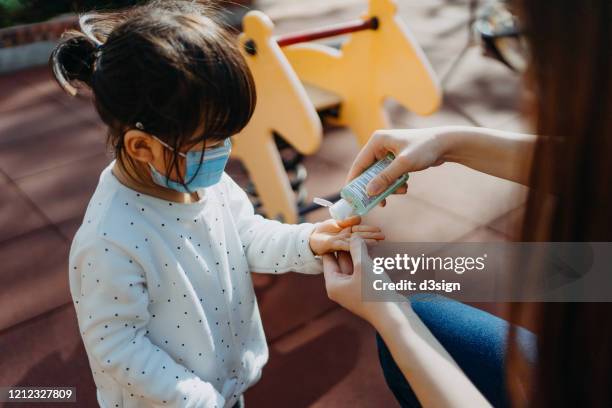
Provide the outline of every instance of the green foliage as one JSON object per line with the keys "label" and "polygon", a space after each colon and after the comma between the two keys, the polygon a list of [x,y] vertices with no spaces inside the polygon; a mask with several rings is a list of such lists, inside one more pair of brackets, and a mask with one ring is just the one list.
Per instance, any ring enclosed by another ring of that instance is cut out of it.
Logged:
{"label": "green foliage", "polygon": [[75,12],[82,12],[95,9],[109,9],[125,7],[142,2],[144,0],[55,0],[51,1],[47,0],[0,0],[0,27],[11,25],[22,24],[44,21],[61,14]]}
{"label": "green foliage", "polygon": [[1,7],[6,10],[13,10],[19,7],[20,5],[20,1],[18,0],[0,0],[0,7]]}
{"label": "green foliage", "polygon": [[0,0],[0,28],[9,25],[11,20],[10,16],[14,13],[19,9],[21,5],[18,0]]}

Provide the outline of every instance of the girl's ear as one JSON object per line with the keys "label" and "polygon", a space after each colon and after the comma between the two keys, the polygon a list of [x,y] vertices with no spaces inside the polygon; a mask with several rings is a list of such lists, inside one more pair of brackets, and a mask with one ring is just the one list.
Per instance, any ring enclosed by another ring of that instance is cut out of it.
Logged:
{"label": "girl's ear", "polygon": [[154,163],[163,157],[163,147],[145,132],[135,129],[127,131],[124,137],[124,148],[126,153],[135,160],[145,163]]}

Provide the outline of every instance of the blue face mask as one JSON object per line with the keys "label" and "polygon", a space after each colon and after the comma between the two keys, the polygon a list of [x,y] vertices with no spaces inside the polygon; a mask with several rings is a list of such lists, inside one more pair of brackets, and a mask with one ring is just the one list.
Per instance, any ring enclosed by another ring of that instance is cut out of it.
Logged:
{"label": "blue face mask", "polygon": [[[160,186],[172,189],[179,192],[186,193],[194,192],[195,190],[212,186],[216,184],[220,181],[230,155],[231,149],[231,142],[229,138],[224,141],[223,146],[205,150],[203,159],[201,165],[200,162],[202,151],[189,151],[185,153],[177,153],[186,159],[186,166],[185,181],[189,191],[180,183],[172,180],[158,171],[149,163],[152,174],[153,181]],[[171,150],[175,150],[164,142],[153,136],[157,140],[164,146]]]}

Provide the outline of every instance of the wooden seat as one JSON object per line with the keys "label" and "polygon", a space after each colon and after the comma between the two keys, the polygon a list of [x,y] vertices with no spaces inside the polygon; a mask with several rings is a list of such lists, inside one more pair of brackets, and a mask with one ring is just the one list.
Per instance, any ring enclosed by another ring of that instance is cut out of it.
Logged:
{"label": "wooden seat", "polygon": [[338,95],[334,93],[316,86],[302,82],[303,85],[308,97],[317,111],[321,111],[326,110],[337,107],[341,104],[342,98]]}

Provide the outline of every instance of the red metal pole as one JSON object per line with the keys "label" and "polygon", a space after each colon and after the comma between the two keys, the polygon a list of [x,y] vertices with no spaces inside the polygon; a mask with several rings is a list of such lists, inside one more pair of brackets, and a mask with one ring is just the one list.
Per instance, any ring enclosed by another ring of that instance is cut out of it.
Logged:
{"label": "red metal pole", "polygon": [[370,30],[368,29],[377,30],[379,23],[378,18],[373,17],[367,20],[357,20],[328,27],[290,34],[282,35],[277,37],[277,42],[280,47],[283,47],[299,43],[337,36],[359,31]]}

